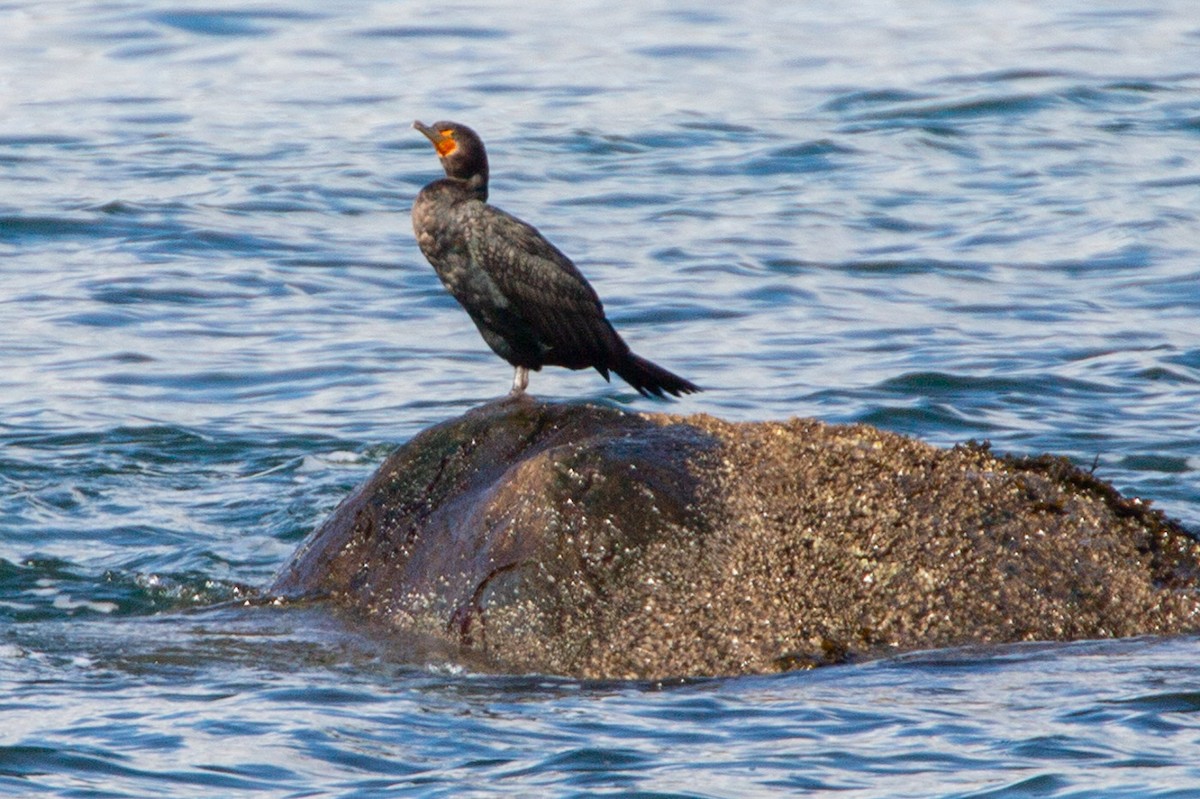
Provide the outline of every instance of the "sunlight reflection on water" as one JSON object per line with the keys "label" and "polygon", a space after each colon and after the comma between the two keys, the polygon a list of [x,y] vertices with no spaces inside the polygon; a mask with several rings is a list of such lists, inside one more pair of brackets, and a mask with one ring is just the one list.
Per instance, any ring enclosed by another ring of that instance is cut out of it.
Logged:
{"label": "sunlight reflection on water", "polygon": [[999,450],[1062,452],[1200,527],[1199,205],[1200,29],[1186,0],[1127,6],[945,3],[748,3],[726,7],[522,4],[501,10],[416,3],[337,8],[302,1],[267,6],[55,3],[7,9],[0,33],[0,175],[0,444],[0,672],[10,732],[0,748],[0,792],[157,794],[564,795],[764,796],[838,788],[848,796],[1184,795],[1200,778],[1184,754],[1195,735],[1194,640],[931,654],[875,665],[757,680],[712,681],[676,689],[443,673],[405,663],[405,653],[342,637],[334,623],[265,610],[153,614],[227,599],[266,581],[295,545],[398,441],[507,389],[510,369],[489,353],[415,248],[407,214],[414,193],[440,170],[411,119],[459,118],[484,134],[493,164],[493,202],[537,225],[591,277],[615,322],[638,351],[711,389],[668,407],[651,405],[592,373],[535,374],[533,392],[753,420],[810,414],[831,422],[866,421],[942,444],[989,437]]}

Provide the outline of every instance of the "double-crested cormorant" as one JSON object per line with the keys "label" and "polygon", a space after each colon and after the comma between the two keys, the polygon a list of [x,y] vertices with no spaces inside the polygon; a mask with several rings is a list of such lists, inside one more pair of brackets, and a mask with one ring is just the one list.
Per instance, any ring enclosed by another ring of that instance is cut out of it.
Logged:
{"label": "double-crested cormorant", "polygon": [[569,259],[530,225],[487,203],[489,174],[485,147],[476,133],[464,125],[444,121],[428,126],[416,121],[413,126],[433,142],[447,176],[422,188],[413,205],[412,216],[417,243],[447,289],[463,306],[492,350],[516,368],[510,396],[520,396],[528,385],[528,372],[549,364],[574,369],[595,368],[607,380],[613,371],[644,396],[680,395],[701,390],[696,385],[634,354],[608,321],[597,293]]}

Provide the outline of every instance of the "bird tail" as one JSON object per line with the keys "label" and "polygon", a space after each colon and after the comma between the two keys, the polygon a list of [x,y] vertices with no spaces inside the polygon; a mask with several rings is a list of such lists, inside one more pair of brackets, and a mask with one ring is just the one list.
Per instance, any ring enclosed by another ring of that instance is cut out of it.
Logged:
{"label": "bird tail", "polygon": [[667,370],[648,360],[629,352],[619,365],[612,367],[614,372],[642,395],[664,397],[664,393],[676,396],[698,392],[703,390],[691,382]]}

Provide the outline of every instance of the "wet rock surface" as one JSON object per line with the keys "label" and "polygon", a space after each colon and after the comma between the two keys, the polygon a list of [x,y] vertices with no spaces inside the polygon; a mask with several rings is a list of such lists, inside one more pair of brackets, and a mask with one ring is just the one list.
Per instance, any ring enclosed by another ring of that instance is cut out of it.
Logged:
{"label": "wet rock surface", "polygon": [[977,444],[945,450],[864,425],[836,426],[800,419],[785,422],[729,423],[711,417],[629,413],[602,406],[549,404],[527,399],[484,406],[419,434],[396,452],[313,533],[279,575],[271,591],[286,596],[321,596],[352,610],[365,624],[440,639],[470,662],[500,669],[600,678],[650,678],[766,672],[966,643],[1084,639],[1200,630],[1200,546],[1177,524],[1060,458],[1000,458]]}

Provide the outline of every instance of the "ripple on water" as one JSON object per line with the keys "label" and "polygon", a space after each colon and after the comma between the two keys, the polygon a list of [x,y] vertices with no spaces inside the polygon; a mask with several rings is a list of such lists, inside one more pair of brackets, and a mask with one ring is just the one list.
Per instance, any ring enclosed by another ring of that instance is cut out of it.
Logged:
{"label": "ripple on water", "polygon": [[393,26],[363,29],[356,32],[358,36],[371,38],[426,39],[440,39],[491,40],[508,38],[510,34],[502,28],[494,27],[451,25],[421,25],[417,26]]}
{"label": "ripple on water", "polygon": [[[1200,291],[1196,142],[1200,124],[1191,7],[1166,1],[1128,8],[1051,4],[843,8],[831,16],[808,4],[728,4],[716,9],[528,4],[497,9],[297,3],[284,7],[50,4],[8,14],[0,32],[9,113],[0,132],[0,256],[0,693],[8,734],[0,751],[0,791],[20,795],[587,795],[717,797],[839,792],[857,796],[1188,796],[1197,783],[1196,639],[952,650],[810,673],[665,685],[597,683],[470,673],[419,641],[358,639],[318,607],[258,607],[245,587],[264,585],[301,539],[402,439],[505,390],[509,376],[415,250],[407,214],[413,194],[439,171],[428,145],[406,128],[412,118],[458,118],[485,132],[493,159],[495,201],[537,224],[578,261],[637,350],[710,388],[667,409],[749,420],[814,414],[828,421],[869,421],[943,445],[988,436],[998,451],[1061,453],[1192,523],[1200,523],[1200,354],[1194,329]],[[592,375],[546,370],[534,383],[541,396],[647,405]]]}
{"label": "ripple on water", "polygon": [[192,34],[219,37],[252,37],[265,36],[277,30],[279,26],[270,24],[297,21],[311,21],[323,19],[325,15],[279,10],[253,10],[231,9],[222,11],[198,10],[177,10],[146,14],[145,19],[157,24]]}

